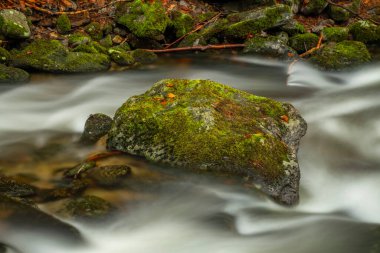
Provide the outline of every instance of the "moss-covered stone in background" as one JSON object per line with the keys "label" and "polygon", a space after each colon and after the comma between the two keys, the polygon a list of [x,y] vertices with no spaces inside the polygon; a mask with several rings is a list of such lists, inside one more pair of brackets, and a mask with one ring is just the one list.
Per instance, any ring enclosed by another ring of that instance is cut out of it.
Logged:
{"label": "moss-covered stone in background", "polygon": [[364,43],[369,43],[373,42],[380,41],[380,28],[374,24],[368,21],[364,21],[362,20],[354,23],[350,25],[349,30],[355,40],[360,41]]}
{"label": "moss-covered stone in background", "polygon": [[266,30],[284,25],[291,20],[292,16],[292,12],[289,6],[285,5],[276,5],[274,6],[261,8],[250,11],[233,14],[226,17],[233,23],[228,28],[225,33],[227,37],[244,39],[250,34],[256,34],[261,31]]}
{"label": "moss-covered stone in background", "polygon": [[133,65],[136,61],[134,57],[133,58],[133,54],[131,51],[127,51],[121,46],[116,46],[109,49],[108,48],[108,52],[112,60],[116,63],[121,66],[129,66]]}
{"label": "moss-covered stone in background", "polygon": [[0,33],[6,37],[6,38],[15,39],[25,39],[30,37],[31,36],[31,32],[26,16],[22,13],[16,10],[10,9],[5,9],[0,11]]}
{"label": "moss-covered stone in background", "polygon": [[273,36],[265,37],[255,36],[255,37],[246,41],[246,46],[244,49],[244,53],[250,54],[254,54],[263,56],[268,57],[275,57],[281,59],[293,59],[297,56],[297,52],[291,48],[287,44],[287,40],[282,39],[280,36]]}
{"label": "moss-covered stone in background", "polygon": [[293,36],[297,34],[301,34],[306,32],[304,25],[293,19],[281,27],[281,31],[282,31],[286,32],[289,36]]}
{"label": "moss-covered stone in background", "polygon": [[101,39],[99,42],[100,45],[106,48],[108,48],[112,47],[113,44],[111,35],[108,34],[105,38]]}
{"label": "moss-covered stone in background", "polygon": [[340,7],[331,5],[328,8],[328,13],[331,19],[332,18],[334,21],[339,22],[343,22],[347,21],[350,17],[350,13],[346,10]]}
{"label": "moss-covered stone in background", "polygon": [[110,60],[108,56],[103,54],[97,53],[69,52],[68,48],[64,47],[58,40],[35,40],[20,51],[16,52],[12,55],[11,64],[17,67],[42,71],[62,73],[98,72],[108,70],[110,66]]}
{"label": "moss-covered stone in background", "polygon": [[71,22],[68,16],[64,14],[65,15],[60,15],[57,19],[56,25],[57,29],[58,32],[62,34],[66,34],[66,33],[70,32],[71,28]]}
{"label": "moss-covered stone in background", "polygon": [[356,41],[344,41],[337,43],[330,43],[321,48],[311,59],[312,62],[316,64],[323,69],[332,70],[339,70],[347,68],[352,68],[354,67],[370,61],[371,57],[364,43]]}
{"label": "moss-covered stone in background", "polygon": [[182,13],[178,11],[172,11],[170,15],[171,19],[170,26],[174,28],[176,37],[180,37],[186,34],[192,30],[195,23],[193,18],[190,15]]}
{"label": "moss-covered stone in background", "polygon": [[8,67],[2,64],[0,64],[0,84],[3,83],[7,83],[9,84],[14,83],[18,83],[27,82],[29,79],[29,74],[25,71],[21,69],[12,67]]}
{"label": "moss-covered stone in background", "polygon": [[5,48],[1,47],[0,48],[0,64],[5,64],[9,62],[11,54],[10,56],[10,53]]}
{"label": "moss-covered stone in background", "polygon": [[201,36],[207,41],[208,41],[214,37],[220,35],[223,31],[227,29],[229,25],[229,23],[227,19],[218,19],[218,20],[210,24],[200,31]]}
{"label": "moss-covered stone in background", "polygon": [[103,37],[103,31],[101,25],[97,22],[92,22],[85,27],[85,32],[90,35],[92,39],[97,40],[101,40]]}
{"label": "moss-covered stone in background", "polygon": [[178,47],[186,47],[199,46],[203,46],[207,45],[207,42],[203,36],[199,33],[192,33],[187,36],[179,43]]}
{"label": "moss-covered stone in background", "polygon": [[317,46],[319,39],[319,38],[316,34],[310,33],[306,33],[304,34],[299,34],[294,36],[290,38],[289,43],[289,45],[299,53],[303,53],[311,49],[312,48]]}
{"label": "moss-covered stone in background", "polygon": [[328,41],[329,42],[339,42],[344,40],[348,40],[349,37],[349,33],[348,28],[342,27],[327,27],[322,30],[322,32],[324,40]]}
{"label": "moss-covered stone in background", "polygon": [[125,10],[125,11],[117,20],[118,23],[127,27],[134,34],[139,37],[147,38],[156,39],[165,32],[166,28],[170,21],[166,13],[166,11],[163,7],[161,1],[155,1],[152,3],[145,3],[141,0],[135,0],[131,3],[124,3],[117,8]]}
{"label": "moss-covered stone in background", "polygon": [[108,148],[146,157],[149,160],[192,169],[217,173],[226,173],[244,178],[250,182],[260,184],[262,190],[274,198],[286,204],[295,204],[298,199],[298,189],[299,173],[295,155],[298,145],[299,138],[305,134],[306,124],[292,106],[266,98],[255,96],[209,80],[183,80],[169,79],[158,82],[149,90],[142,95],[131,97],[118,110],[115,115],[113,126],[108,135]]}
{"label": "moss-covered stone in background", "polygon": [[306,15],[316,15],[322,13],[325,8],[327,7],[328,3],[326,0],[307,0],[309,1],[304,1],[301,8],[301,13],[305,14]]}
{"label": "moss-covered stone in background", "polygon": [[154,63],[157,59],[158,58],[156,54],[152,52],[150,52],[146,50],[141,49],[137,49],[133,51],[132,50],[132,55],[135,61],[142,64],[149,64]]}
{"label": "moss-covered stone in background", "polygon": [[67,36],[69,46],[75,47],[79,45],[86,44],[92,41],[91,37],[88,36],[84,34],[80,33],[75,33]]}

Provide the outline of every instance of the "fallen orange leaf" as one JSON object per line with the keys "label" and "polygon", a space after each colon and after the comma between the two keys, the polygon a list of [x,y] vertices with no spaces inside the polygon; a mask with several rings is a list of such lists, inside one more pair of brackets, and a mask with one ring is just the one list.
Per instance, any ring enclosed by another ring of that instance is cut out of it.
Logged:
{"label": "fallen orange leaf", "polygon": [[170,98],[174,98],[177,96],[172,93],[170,93],[166,95],[168,96],[166,97]]}
{"label": "fallen orange leaf", "polygon": [[169,83],[165,85],[167,86],[165,87],[173,87],[174,85],[175,84]]}
{"label": "fallen orange leaf", "polygon": [[289,120],[288,116],[284,115],[283,116],[282,114],[281,119],[287,123],[289,122]]}

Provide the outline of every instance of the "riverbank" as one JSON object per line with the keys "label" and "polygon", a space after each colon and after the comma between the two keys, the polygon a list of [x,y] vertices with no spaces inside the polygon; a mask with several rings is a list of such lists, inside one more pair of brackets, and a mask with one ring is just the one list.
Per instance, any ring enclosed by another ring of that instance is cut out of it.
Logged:
{"label": "riverbank", "polygon": [[[211,51],[216,54],[223,50],[235,54],[253,55],[268,58],[276,58],[291,64],[297,61],[307,61],[325,70],[339,70],[359,66],[370,62],[378,57],[370,52],[375,52],[380,42],[380,29],[378,25],[377,6],[368,2],[360,4],[361,1],[347,1],[338,3],[327,1],[263,1],[215,1],[206,3],[198,1],[148,1],[136,0],[98,3],[92,5],[79,0],[76,4],[52,6],[31,4],[26,1],[25,7],[8,4],[1,7],[15,9],[4,9],[0,11],[1,28],[0,69],[0,82],[24,82],[28,80],[28,72],[75,73],[124,70],[151,64],[162,54],[189,51]],[[63,7],[61,11],[53,9]]]}

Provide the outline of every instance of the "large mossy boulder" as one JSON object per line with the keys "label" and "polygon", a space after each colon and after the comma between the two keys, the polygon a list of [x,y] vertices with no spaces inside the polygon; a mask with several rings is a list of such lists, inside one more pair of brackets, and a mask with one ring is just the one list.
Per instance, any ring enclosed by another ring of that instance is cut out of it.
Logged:
{"label": "large mossy boulder", "polygon": [[113,125],[109,133],[108,142],[108,149],[117,150],[144,157],[151,161],[192,169],[198,171],[207,171],[219,174],[227,174],[241,178],[256,186],[268,195],[281,202],[288,205],[295,204],[298,200],[298,191],[300,174],[296,154],[300,139],[306,132],[306,123],[294,108],[289,104],[278,102],[268,98],[256,96],[209,80],[185,80],[169,79],[160,81],[144,94],[132,97],[125,102],[116,112]]}
{"label": "large mossy boulder", "polygon": [[366,21],[360,20],[350,25],[349,30],[355,40],[360,41],[364,43],[368,43],[379,42],[380,40],[380,26],[378,26],[368,21]]}
{"label": "large mossy boulder", "polygon": [[10,9],[5,9],[0,11],[0,34],[4,35],[6,38],[15,39],[25,39],[30,37],[31,35],[31,31],[29,26],[27,20],[26,16],[22,13],[16,10]]}
{"label": "large mossy boulder", "polygon": [[23,68],[49,72],[62,73],[71,73],[94,72],[104,71],[109,69],[110,65],[110,59],[106,54],[96,53],[71,52],[58,41],[56,40],[35,40],[23,49],[13,54],[11,63],[13,66]]}
{"label": "large mossy boulder", "polygon": [[156,39],[160,37],[165,31],[170,21],[162,4],[161,1],[155,1],[152,3],[146,3],[141,0],[135,0],[130,3],[125,3],[121,4],[118,8],[118,12],[120,15],[117,20],[118,23],[126,27],[134,34],[139,37],[146,38]]}
{"label": "large mossy boulder", "polygon": [[21,69],[12,67],[8,67],[2,64],[0,64],[0,84],[3,83],[9,84],[14,83],[21,83],[26,82],[28,81],[30,76],[29,75],[27,72]]}
{"label": "large mossy boulder", "polygon": [[289,43],[289,45],[299,53],[303,53],[317,46],[319,39],[319,38],[316,34],[310,33],[306,33],[302,34],[298,34],[290,38]]}
{"label": "large mossy boulder", "polygon": [[316,64],[323,69],[330,70],[339,70],[348,68],[352,68],[363,64],[368,62],[371,60],[371,56],[367,49],[365,44],[361,42],[355,41],[343,41],[338,43],[330,43],[320,49],[311,59],[312,62]]}
{"label": "large mossy boulder", "polygon": [[286,5],[282,5],[278,5],[254,9],[253,10],[229,15],[228,18],[232,24],[229,26],[225,32],[227,37],[238,38],[246,38],[250,34],[257,34],[258,32],[267,30],[273,28],[279,27],[284,25],[292,19],[292,12],[290,7]]}

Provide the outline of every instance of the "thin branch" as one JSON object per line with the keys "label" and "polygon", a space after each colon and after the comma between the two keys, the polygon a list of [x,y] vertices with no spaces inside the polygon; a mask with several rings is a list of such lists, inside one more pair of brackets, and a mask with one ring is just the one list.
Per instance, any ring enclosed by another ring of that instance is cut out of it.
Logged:
{"label": "thin branch", "polygon": [[177,48],[157,49],[144,49],[147,51],[155,53],[170,53],[174,52],[193,51],[204,51],[210,49],[225,49],[244,48],[245,46],[245,44],[224,44],[220,45],[211,45],[203,46],[183,47]]}
{"label": "thin branch", "polygon": [[366,18],[362,16],[358,13],[357,13],[350,9],[346,7],[339,4],[335,3],[330,0],[326,0],[329,4],[339,7],[349,12],[359,18],[363,20],[367,20],[377,25],[380,25],[380,22],[375,21],[375,20],[368,18]]}
{"label": "thin branch", "polygon": [[60,15],[64,14],[69,15],[75,15],[88,12],[97,11],[105,8],[111,5],[122,2],[130,2],[133,0],[115,0],[117,1],[113,1],[105,5],[100,7],[96,7],[82,10],[66,12],[65,11],[53,12],[49,10],[42,8],[26,2],[25,5],[31,8],[41,12],[46,13],[50,15]]}
{"label": "thin branch", "polygon": [[298,55],[302,58],[311,54],[317,50],[320,49],[321,45],[322,47],[323,34],[321,33],[319,37],[319,39],[316,47],[314,47],[307,51],[302,54]]}
{"label": "thin branch", "polygon": [[198,31],[204,28],[204,26],[205,26],[215,21],[220,17],[222,13],[218,13],[208,21],[202,24],[198,24],[196,27],[196,28],[184,35],[179,38],[165,47],[165,49],[171,48],[172,46],[181,41],[189,35]]}

